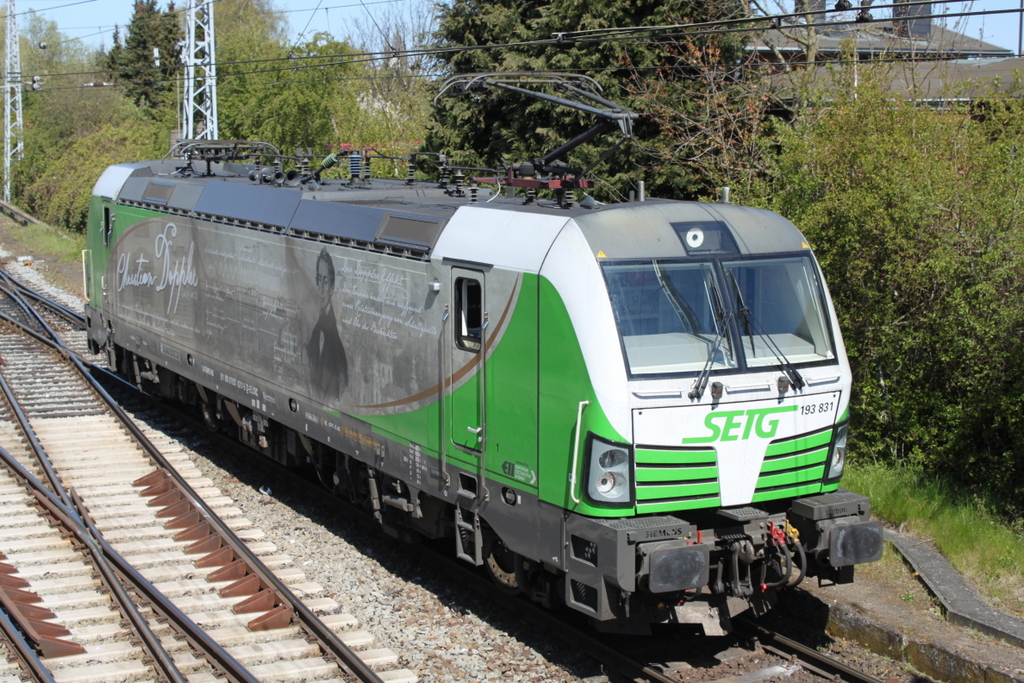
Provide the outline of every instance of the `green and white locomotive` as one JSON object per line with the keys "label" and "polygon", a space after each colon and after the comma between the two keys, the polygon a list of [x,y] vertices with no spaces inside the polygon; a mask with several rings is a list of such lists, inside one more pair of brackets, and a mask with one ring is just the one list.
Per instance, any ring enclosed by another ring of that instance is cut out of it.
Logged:
{"label": "green and white locomotive", "polygon": [[388,534],[451,539],[459,558],[486,568],[500,585],[550,605],[565,604],[611,629],[650,623],[697,623],[710,635],[727,631],[733,614],[769,609],[777,592],[809,576],[832,582],[852,582],[854,565],[881,557],[882,525],[869,520],[867,498],[838,488],[845,461],[851,376],[832,304],[813,253],[796,227],[775,213],[730,204],[654,200],[585,207],[456,183],[368,179],[354,161],[351,180],[325,180],[255,163],[267,149],[240,142],[210,142],[181,147],[182,157],[111,166],[95,184],[90,211],[86,270],[90,342],[124,375],[145,389],[195,405],[212,428],[229,430],[256,451],[288,465],[312,465],[336,492],[370,508]]}

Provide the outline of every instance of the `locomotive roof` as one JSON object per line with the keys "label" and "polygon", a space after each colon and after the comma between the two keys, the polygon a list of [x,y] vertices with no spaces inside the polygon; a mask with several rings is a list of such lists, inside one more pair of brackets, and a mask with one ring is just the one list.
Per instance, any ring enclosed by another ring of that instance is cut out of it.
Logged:
{"label": "locomotive roof", "polygon": [[[429,258],[445,232],[441,256],[497,264],[509,262],[511,244],[515,252],[529,239],[527,264],[514,257],[519,266],[532,271],[555,236],[571,220],[578,226],[597,257],[614,258],[687,257],[679,226],[691,224],[718,224],[727,226],[740,254],[807,250],[804,238],[791,222],[772,212],[730,204],[655,200],[564,209],[544,199],[525,205],[522,196],[511,198],[485,187],[477,188],[474,202],[467,187],[462,197],[436,183],[375,179],[370,184],[325,179],[317,190],[259,184],[246,176],[251,166],[215,163],[212,175],[181,175],[182,160],[168,159],[110,166],[98,180],[92,193],[131,205],[303,237],[353,243],[419,259]],[[514,212],[514,216],[499,217],[491,211]],[[452,246],[457,244],[473,245],[472,252]]]}

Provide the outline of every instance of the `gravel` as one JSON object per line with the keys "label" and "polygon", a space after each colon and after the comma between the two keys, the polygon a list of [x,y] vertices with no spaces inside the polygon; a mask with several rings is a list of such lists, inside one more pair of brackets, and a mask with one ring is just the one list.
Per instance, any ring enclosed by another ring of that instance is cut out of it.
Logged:
{"label": "gravel", "polygon": [[200,469],[243,511],[244,515],[301,568],[309,579],[323,586],[323,595],[337,600],[343,611],[356,617],[377,638],[374,647],[389,647],[400,656],[400,665],[431,681],[576,681],[601,674],[594,661],[571,650],[498,606],[487,604],[466,588],[452,585],[433,568],[422,564],[416,559],[418,547],[389,539],[332,509],[312,505],[292,491],[277,489],[270,476],[246,462],[246,456],[210,453],[216,447],[206,438],[177,434]]}

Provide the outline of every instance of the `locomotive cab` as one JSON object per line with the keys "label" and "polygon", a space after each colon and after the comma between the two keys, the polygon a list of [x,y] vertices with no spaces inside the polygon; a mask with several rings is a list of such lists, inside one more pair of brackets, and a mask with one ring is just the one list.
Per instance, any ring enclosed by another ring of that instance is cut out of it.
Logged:
{"label": "locomotive cab", "polygon": [[[593,396],[577,402],[568,495],[566,602],[601,621],[615,619],[700,623],[709,634],[728,631],[730,616],[749,608],[761,613],[773,603],[776,591],[812,576],[835,582],[853,581],[853,565],[881,558],[882,524],[868,520],[868,498],[838,488],[846,457],[850,372],[827,290],[810,248],[796,228],[774,213],[730,205],[648,202],[577,217],[575,222],[593,260],[568,278],[566,264],[544,269],[567,301],[586,302],[586,306],[567,306],[587,365]],[[599,304],[580,295],[587,285],[607,293]],[[574,241],[568,228],[560,239]],[[559,261],[557,247],[548,258]]]}

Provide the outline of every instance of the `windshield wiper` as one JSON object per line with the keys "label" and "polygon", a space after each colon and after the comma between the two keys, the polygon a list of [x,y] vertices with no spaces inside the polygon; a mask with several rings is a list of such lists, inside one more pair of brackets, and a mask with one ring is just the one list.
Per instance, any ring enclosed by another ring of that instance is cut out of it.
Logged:
{"label": "windshield wiper", "polygon": [[782,370],[789,380],[791,386],[798,390],[803,388],[806,383],[799,372],[787,358],[747,306],[744,300],[737,281],[731,270],[726,270],[732,282],[734,293],[739,304],[738,312],[743,318],[747,327],[747,332],[751,342],[751,353],[754,354],[754,342],[750,330],[751,323],[756,329],[758,334],[765,342],[767,346],[779,362]]}
{"label": "windshield wiper", "polygon": [[666,295],[672,308],[680,322],[690,333],[696,335],[698,330],[696,313],[686,300],[681,296],[670,279],[666,274],[658,261],[653,262],[655,273],[660,286]]}
{"label": "windshield wiper", "polygon": [[688,393],[688,397],[692,399],[701,399],[710,377],[710,372],[719,348],[728,333],[729,323],[733,314],[730,312],[724,312],[719,319],[720,326],[718,332],[710,349],[705,364]]}
{"label": "windshield wiper", "polygon": [[734,314],[725,308],[721,294],[712,281],[705,281],[705,287],[710,286],[710,296],[716,308],[719,327],[715,338],[710,348],[705,364],[688,393],[688,398],[700,400],[706,388],[712,367],[719,348],[729,332],[730,322]]}

